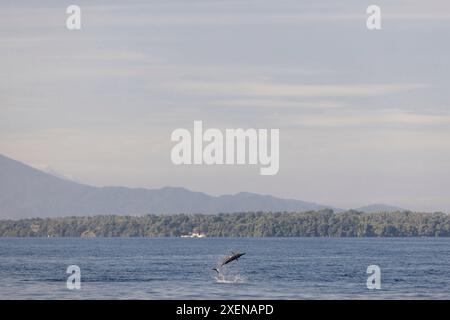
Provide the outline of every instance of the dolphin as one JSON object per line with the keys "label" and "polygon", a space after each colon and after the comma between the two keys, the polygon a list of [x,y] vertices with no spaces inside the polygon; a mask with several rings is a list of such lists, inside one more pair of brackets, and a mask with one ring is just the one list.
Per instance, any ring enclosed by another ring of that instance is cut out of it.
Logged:
{"label": "dolphin", "polygon": [[219,273],[219,268],[233,261],[238,261],[238,259],[242,256],[246,254],[245,252],[241,253],[237,252],[237,253],[232,252],[231,255],[227,256],[217,267],[211,269]]}

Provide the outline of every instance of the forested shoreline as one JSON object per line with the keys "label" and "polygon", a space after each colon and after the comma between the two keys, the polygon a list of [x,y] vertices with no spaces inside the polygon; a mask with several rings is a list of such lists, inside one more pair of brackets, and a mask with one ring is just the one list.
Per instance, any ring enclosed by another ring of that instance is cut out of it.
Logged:
{"label": "forested shoreline", "polygon": [[209,237],[424,237],[450,237],[450,215],[443,213],[426,213],[406,212],[384,213],[363,213],[355,211],[349,211],[341,213],[335,213],[331,210],[318,211],[299,213],[280,212],[276,213],[250,212],[210,215],[202,214],[191,214],[127,216],[106,215],[85,217],[39,218],[16,220],[0,220],[0,237],[176,237],[196,232],[204,234]]}

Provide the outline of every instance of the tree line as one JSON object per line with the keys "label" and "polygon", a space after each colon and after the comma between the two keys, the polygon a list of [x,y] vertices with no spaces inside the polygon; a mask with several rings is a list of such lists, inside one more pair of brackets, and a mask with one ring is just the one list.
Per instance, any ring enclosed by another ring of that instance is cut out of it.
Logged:
{"label": "tree line", "polygon": [[450,215],[443,213],[426,213],[406,212],[384,213],[363,213],[355,211],[349,211],[341,213],[335,213],[331,210],[323,210],[300,213],[278,212],[273,213],[253,212],[246,212],[214,215],[202,214],[147,215],[139,216],[125,216],[109,215],[78,217],[50,218],[43,219],[39,218],[16,220],[0,220],[0,237],[176,237],[189,234],[193,232],[202,233],[209,237],[419,237],[423,236],[432,237],[450,237]]}

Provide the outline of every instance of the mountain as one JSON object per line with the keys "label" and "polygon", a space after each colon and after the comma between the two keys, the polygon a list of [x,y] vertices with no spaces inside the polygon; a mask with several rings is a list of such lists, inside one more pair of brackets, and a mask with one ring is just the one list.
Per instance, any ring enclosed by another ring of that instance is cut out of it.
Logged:
{"label": "mountain", "polygon": [[63,174],[58,171],[47,165],[33,165],[32,167],[36,169],[44,172],[56,177],[66,180],[73,181],[71,178]]}
{"label": "mountain", "polygon": [[283,199],[270,196],[243,192],[232,195],[212,196],[199,192],[195,192],[182,188],[176,188],[168,187],[160,189],[129,188],[121,187],[95,187],[82,184],[55,176],[36,169],[10,158],[0,155],[0,219],[15,219],[33,217],[50,217],[79,216],[103,214],[146,214],[150,213],[159,214],[184,213],[211,213],[247,211],[299,211],[319,210],[332,207],[297,200]]}
{"label": "mountain", "polygon": [[401,208],[393,206],[382,204],[374,204],[362,207],[361,207],[354,210],[366,213],[380,213],[384,212],[388,213],[395,212],[399,212],[408,211],[408,210]]}

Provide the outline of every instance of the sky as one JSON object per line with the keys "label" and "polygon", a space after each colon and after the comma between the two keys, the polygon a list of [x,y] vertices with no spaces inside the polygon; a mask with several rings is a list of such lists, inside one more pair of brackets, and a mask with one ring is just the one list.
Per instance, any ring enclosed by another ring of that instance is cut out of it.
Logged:
{"label": "sky", "polygon": [[[384,203],[421,211],[450,211],[450,2],[445,0],[407,1],[240,0],[74,1],[0,1],[0,153],[36,167],[48,167],[85,184],[154,188],[178,186],[215,195],[246,191],[348,208],[375,203]],[[171,132],[177,128],[193,129],[193,120],[202,120],[204,128],[280,128],[280,171],[274,176],[259,176],[259,166],[176,166],[170,161]],[[382,30],[371,31],[366,28],[366,9],[371,3],[381,7]],[[66,28],[66,8],[71,4],[80,5],[82,30],[71,31]]]}

